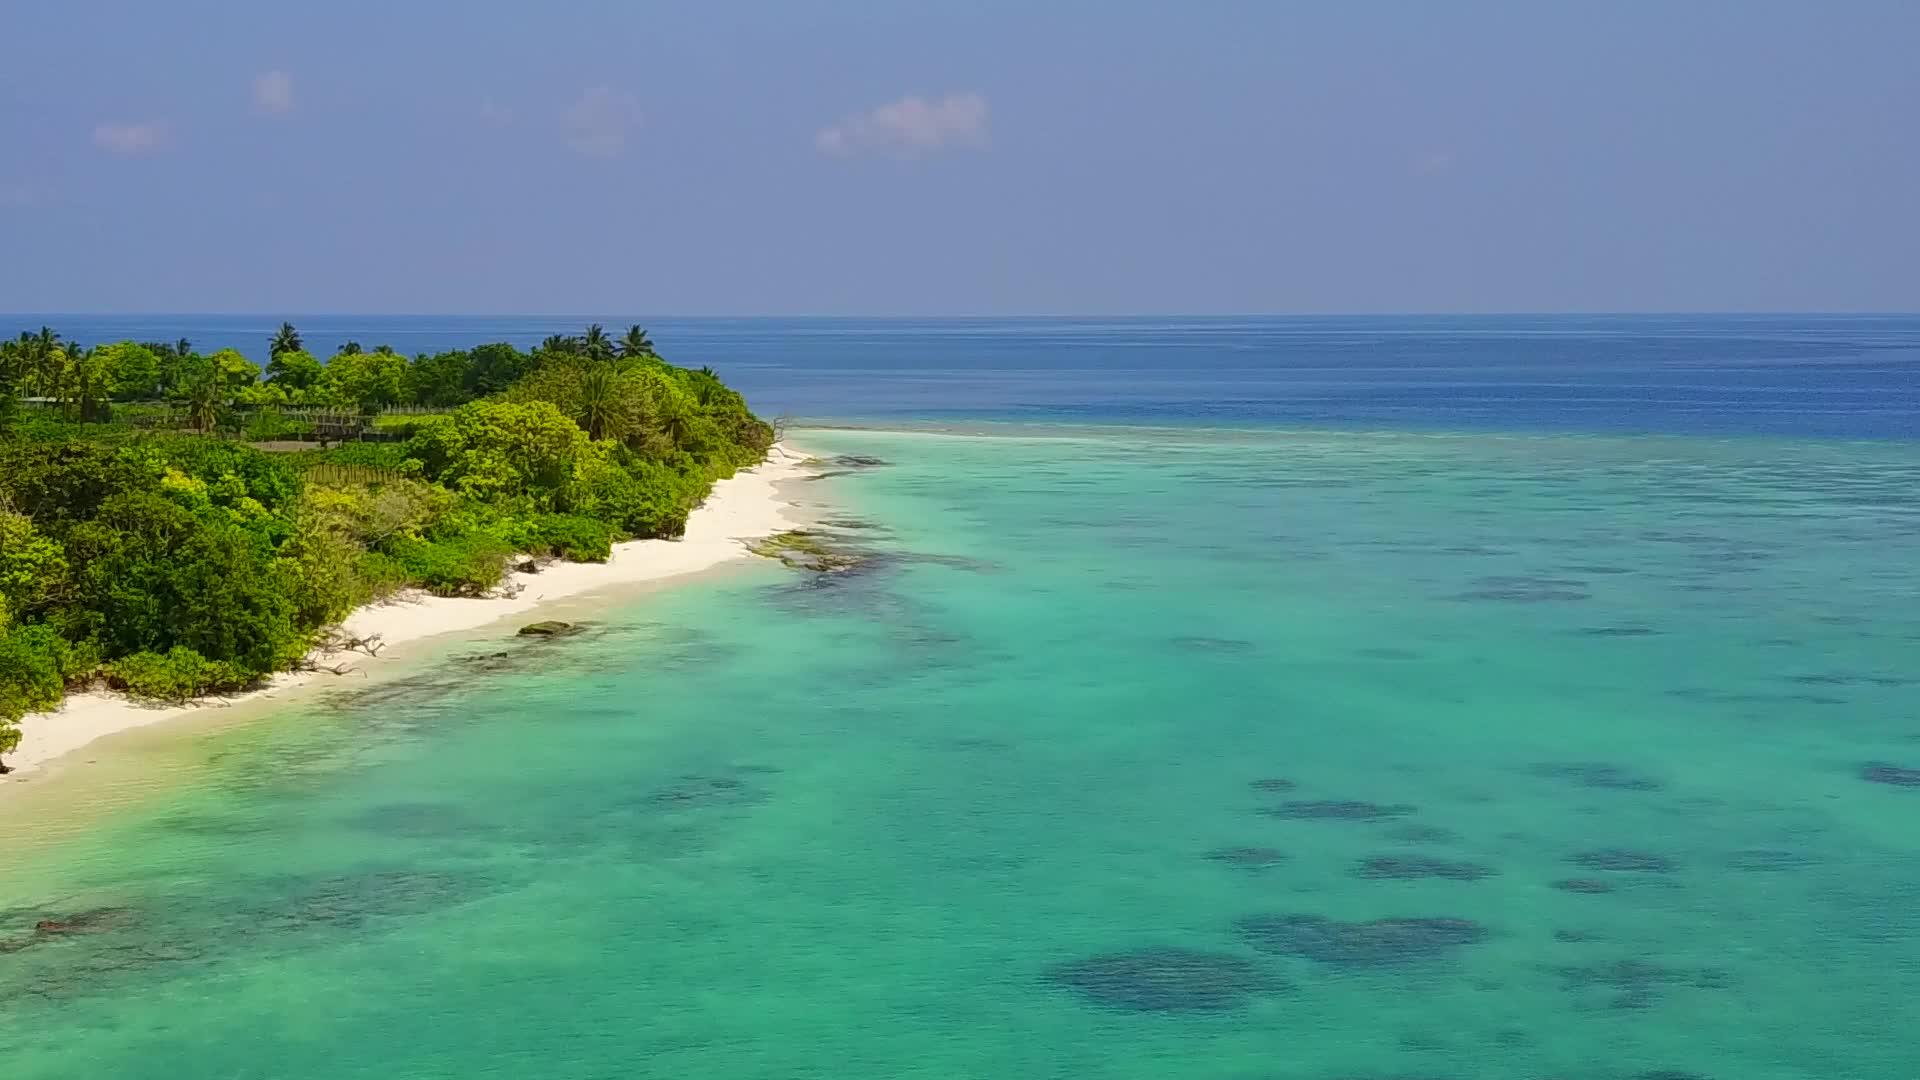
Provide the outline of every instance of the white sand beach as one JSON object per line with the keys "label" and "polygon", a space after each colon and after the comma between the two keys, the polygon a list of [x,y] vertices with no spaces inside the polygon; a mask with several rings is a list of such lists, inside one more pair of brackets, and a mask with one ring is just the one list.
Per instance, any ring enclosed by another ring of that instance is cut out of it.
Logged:
{"label": "white sand beach", "polygon": [[[313,657],[331,669],[344,665],[349,669],[399,661],[408,654],[407,645],[440,635],[474,630],[515,615],[527,614],[545,603],[601,590],[662,580],[700,572],[749,555],[743,542],[801,525],[778,485],[810,475],[805,456],[783,443],[775,446],[767,462],[716,484],[707,501],[690,515],[685,535],[679,540],[640,540],[615,545],[607,563],[551,563],[536,573],[511,573],[498,596],[472,599],[446,598],[415,594],[355,610],[341,625],[346,634],[359,639],[377,635],[382,646],[376,658],[355,650]],[[99,691],[70,695],[56,711],[23,717],[21,745],[4,758],[14,773],[0,779],[0,786],[107,736],[185,715],[207,704],[161,707],[139,704],[118,693]],[[332,673],[281,673],[260,689],[208,703],[224,705],[281,695]]]}

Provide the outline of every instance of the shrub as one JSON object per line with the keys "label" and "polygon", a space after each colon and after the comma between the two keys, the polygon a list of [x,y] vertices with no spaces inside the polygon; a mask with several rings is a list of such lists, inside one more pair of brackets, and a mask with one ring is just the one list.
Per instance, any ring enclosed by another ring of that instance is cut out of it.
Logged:
{"label": "shrub", "polygon": [[242,429],[243,436],[249,441],[260,442],[298,438],[310,433],[313,429],[312,423],[288,419],[277,407],[264,407],[255,411],[245,419]]}
{"label": "shrub", "polygon": [[482,501],[528,496],[544,507],[552,507],[588,447],[587,435],[550,402],[515,403],[488,401],[463,406],[448,416],[426,423],[406,445],[410,457],[419,460],[425,476]]}
{"label": "shrub", "polygon": [[706,486],[660,463],[636,459],[623,467],[609,462],[583,477],[585,507],[596,517],[610,524],[619,534],[642,538],[673,538],[684,534],[688,515],[704,494]]}
{"label": "shrub", "polygon": [[384,552],[364,551],[357,558],[354,566],[358,597],[356,605],[385,599],[414,584],[405,566],[398,560]]}
{"label": "shrub", "polygon": [[604,562],[611,556],[612,530],[606,522],[584,515],[542,514],[529,519],[504,523],[498,532],[504,541],[515,550],[529,555],[554,557],[581,562]]}
{"label": "shrub", "polygon": [[444,596],[483,596],[497,586],[503,578],[512,547],[498,537],[483,531],[475,530],[436,540],[401,537],[388,542],[387,552],[405,571],[407,578],[433,594]]}
{"label": "shrub", "polygon": [[129,655],[106,665],[105,670],[110,685],[138,696],[177,703],[212,694],[242,690],[256,682],[258,676],[226,662],[209,660],[191,648],[176,646],[164,654],[147,651]]}
{"label": "shrub", "polygon": [[[27,713],[51,709],[59,704],[69,675],[79,675],[71,646],[45,625],[11,627],[0,633],[0,724],[8,723]],[[0,736],[0,753],[12,748],[4,745],[4,736]]]}
{"label": "shrub", "polygon": [[72,581],[69,599],[81,624],[74,638],[98,637],[109,656],[145,651],[166,651],[179,644],[233,663],[250,672],[264,673],[297,659],[305,652],[305,637],[296,625],[295,603],[288,594],[289,576],[276,566],[267,536],[235,524],[202,518],[150,491],[115,495],[104,503],[98,518],[74,527],[67,549]]}

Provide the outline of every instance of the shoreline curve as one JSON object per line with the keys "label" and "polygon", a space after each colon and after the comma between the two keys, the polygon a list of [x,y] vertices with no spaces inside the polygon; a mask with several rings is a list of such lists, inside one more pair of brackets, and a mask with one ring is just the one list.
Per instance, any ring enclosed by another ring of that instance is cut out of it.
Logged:
{"label": "shoreline curve", "polygon": [[[552,562],[536,573],[509,572],[498,595],[480,598],[435,597],[415,591],[352,611],[338,628],[354,639],[377,635],[383,647],[377,657],[361,652],[316,653],[312,658],[344,673],[402,660],[409,645],[445,635],[479,629],[511,616],[596,591],[693,575],[731,561],[753,557],[744,542],[805,524],[778,485],[812,475],[808,456],[784,441],[775,444],[764,462],[715,483],[707,499],[690,514],[684,536],[676,540],[648,539],[616,543],[606,563]],[[146,705],[115,691],[93,690],[68,695],[58,709],[21,718],[21,744],[4,758],[11,771],[0,779],[0,798],[9,786],[106,737],[195,713],[210,705],[235,705],[275,697],[311,684],[329,672],[278,672],[257,689],[181,705]]]}

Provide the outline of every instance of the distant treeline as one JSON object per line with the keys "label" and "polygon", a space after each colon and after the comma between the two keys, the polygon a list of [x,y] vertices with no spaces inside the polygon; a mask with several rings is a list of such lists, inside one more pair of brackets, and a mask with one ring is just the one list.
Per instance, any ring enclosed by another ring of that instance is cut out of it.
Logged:
{"label": "distant treeline", "polygon": [[285,322],[269,342],[270,360],[264,370],[231,347],[201,355],[186,338],[171,342],[123,341],[90,346],[67,340],[48,326],[0,343],[0,375],[16,394],[54,405],[72,420],[101,421],[111,417],[116,403],[168,402],[183,408],[203,431],[214,427],[223,412],[237,406],[324,407],[372,412],[399,406],[448,408],[503,392],[553,356],[594,362],[659,360],[645,330],[633,325],[617,341],[596,323],[580,335],[553,335],[530,353],[505,342],[407,357],[382,344],[370,351],[351,341],[324,363],[306,351],[300,334]]}
{"label": "distant treeline", "polygon": [[[47,330],[0,344],[0,755],[17,745],[19,716],[55,706],[68,689],[99,683],[174,701],[249,686],[272,672],[297,666],[330,627],[352,608],[409,586],[445,595],[478,595],[498,585],[513,554],[602,561],[619,538],[677,536],[715,481],[764,458],[775,435],[714,373],[667,364],[637,326],[617,343],[595,326],[579,337],[554,337],[529,353],[501,343],[414,357],[346,349],[322,365],[302,350],[297,330],[283,325],[264,374],[232,349],[201,356],[188,344],[112,343],[84,349]],[[440,408],[438,415],[397,417],[396,441],[273,454],[218,435],[151,432],[113,421],[114,402],[178,401],[201,433],[229,430],[223,415],[242,403],[377,409],[400,402]],[[29,398],[47,399],[49,408],[20,409]]]}

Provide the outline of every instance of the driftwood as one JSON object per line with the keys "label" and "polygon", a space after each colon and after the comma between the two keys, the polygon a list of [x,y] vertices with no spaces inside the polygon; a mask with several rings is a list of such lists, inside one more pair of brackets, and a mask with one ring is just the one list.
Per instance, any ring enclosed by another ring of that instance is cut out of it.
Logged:
{"label": "driftwood", "polygon": [[377,657],[384,644],[382,635],[378,633],[361,636],[354,636],[336,628],[318,643],[317,647],[320,652],[327,655],[339,652],[362,652],[371,657]]}

